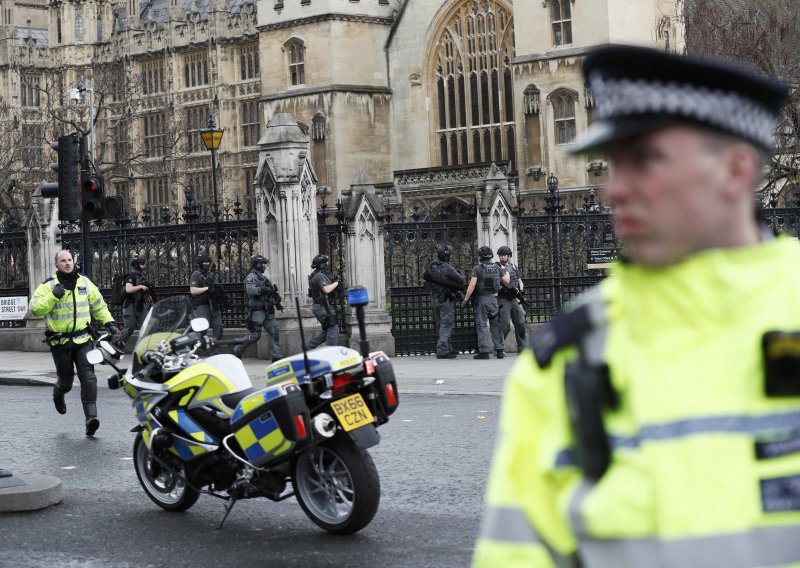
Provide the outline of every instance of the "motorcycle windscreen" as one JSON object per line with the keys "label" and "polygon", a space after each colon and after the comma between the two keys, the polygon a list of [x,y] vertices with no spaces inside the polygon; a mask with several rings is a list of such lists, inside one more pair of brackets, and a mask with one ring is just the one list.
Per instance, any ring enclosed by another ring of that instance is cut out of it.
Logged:
{"label": "motorcycle windscreen", "polygon": [[163,341],[169,341],[182,335],[189,329],[193,311],[193,305],[187,296],[175,296],[158,301],[152,306],[145,319],[140,330],[138,339],[134,348],[132,370],[135,374],[144,365],[141,358],[145,352],[159,349],[157,344]]}

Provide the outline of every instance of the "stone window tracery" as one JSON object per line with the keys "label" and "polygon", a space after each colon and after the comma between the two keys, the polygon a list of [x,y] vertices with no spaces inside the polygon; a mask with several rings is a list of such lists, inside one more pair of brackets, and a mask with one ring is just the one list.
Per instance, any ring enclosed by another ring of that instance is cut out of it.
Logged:
{"label": "stone window tracery", "polygon": [[293,86],[305,84],[305,45],[303,41],[297,38],[292,38],[284,44],[283,48],[287,55],[289,78],[289,84]]}
{"label": "stone window tracery", "polygon": [[567,144],[573,142],[576,136],[576,122],[575,118],[577,97],[575,93],[562,89],[551,94],[550,99],[553,108],[555,141],[556,144]]}
{"label": "stone window tracery", "polygon": [[441,28],[434,44],[431,65],[434,104],[435,144],[440,164],[446,166],[514,159],[514,112],[511,61],[514,57],[513,22],[511,11],[502,0],[486,0],[480,3],[465,1]]}
{"label": "stone window tracery", "polygon": [[553,0],[551,7],[551,16],[553,44],[557,46],[572,44],[571,6],[570,3],[575,0]]}

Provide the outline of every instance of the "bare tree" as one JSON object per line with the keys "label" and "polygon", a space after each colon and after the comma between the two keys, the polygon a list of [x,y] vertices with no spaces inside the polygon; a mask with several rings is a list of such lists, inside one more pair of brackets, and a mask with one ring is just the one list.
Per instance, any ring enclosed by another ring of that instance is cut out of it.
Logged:
{"label": "bare tree", "polygon": [[[800,177],[800,158],[798,144],[800,133],[800,72],[800,4],[795,0],[678,0],[679,23],[684,25],[686,49],[688,53],[709,55],[731,59],[749,66],[758,72],[781,78],[792,86],[791,98],[783,113],[776,132],[776,146],[767,166],[762,196],[767,197],[786,187],[796,187]],[[669,29],[671,21],[665,18],[659,27],[659,36]]]}

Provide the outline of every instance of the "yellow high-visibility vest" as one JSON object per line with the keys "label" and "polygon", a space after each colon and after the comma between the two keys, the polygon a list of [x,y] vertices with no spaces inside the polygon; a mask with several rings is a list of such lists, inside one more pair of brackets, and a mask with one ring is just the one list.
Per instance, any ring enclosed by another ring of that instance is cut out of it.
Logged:
{"label": "yellow high-visibility vest", "polygon": [[[71,333],[86,330],[93,317],[103,324],[110,323],[114,321],[98,288],[85,275],[79,275],[74,290],[65,290],[64,296],[59,299],[53,295],[52,290],[59,283],[57,274],[38,286],[33,295],[29,304],[29,309],[34,315],[44,318],[48,330],[58,333]],[[74,343],[78,344],[89,341],[90,337],[88,333],[84,332],[71,338]],[[70,341],[70,337],[49,342],[53,344],[64,344]]]}
{"label": "yellow high-visibility vest", "polygon": [[602,334],[591,338],[608,368],[611,384],[619,399],[619,406],[602,410],[611,450],[611,464],[599,480],[590,481],[577,463],[565,388],[565,366],[587,348],[580,342],[557,349],[550,363],[542,368],[529,349],[520,356],[506,384],[496,447],[486,497],[487,509],[474,556],[475,568],[513,567],[544,568],[572,566],[584,568],[741,568],[800,566],[800,396],[768,397],[764,389],[765,376],[762,337],[769,331],[800,331],[800,244],[785,236],[753,246],[703,251],[669,267],[651,268],[627,264],[616,266],[611,276],[577,303],[591,301],[603,316]]}

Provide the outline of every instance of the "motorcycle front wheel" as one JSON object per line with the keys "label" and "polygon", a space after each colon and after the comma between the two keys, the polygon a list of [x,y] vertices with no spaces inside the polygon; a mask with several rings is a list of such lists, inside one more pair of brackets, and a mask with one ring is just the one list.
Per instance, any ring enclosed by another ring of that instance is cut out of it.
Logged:
{"label": "motorcycle front wheel", "polygon": [[380,482],[375,464],[367,451],[354,445],[348,437],[340,435],[328,442],[314,447],[297,457],[294,463],[292,482],[296,497],[307,516],[320,527],[333,534],[352,534],[362,529],[370,523],[377,511],[380,499]]}
{"label": "motorcycle front wheel", "polygon": [[136,472],[139,481],[147,495],[158,505],[168,511],[181,512],[188,510],[196,503],[200,495],[198,491],[186,485],[181,476],[185,476],[185,470],[177,471],[164,467],[151,458],[150,451],[143,439],[142,434],[138,433],[135,440],[133,450],[133,459]]}

